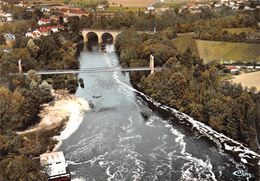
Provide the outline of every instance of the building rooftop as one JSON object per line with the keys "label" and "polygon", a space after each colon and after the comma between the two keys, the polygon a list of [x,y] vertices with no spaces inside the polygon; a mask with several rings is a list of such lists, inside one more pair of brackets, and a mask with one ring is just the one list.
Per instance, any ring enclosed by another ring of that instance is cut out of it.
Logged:
{"label": "building rooftop", "polygon": [[52,152],[50,153],[45,153],[41,155],[40,156],[40,162],[42,166],[46,167],[47,171],[49,177],[52,177],[65,174],[67,173],[66,169],[67,165],[65,161],[65,158],[63,152]]}

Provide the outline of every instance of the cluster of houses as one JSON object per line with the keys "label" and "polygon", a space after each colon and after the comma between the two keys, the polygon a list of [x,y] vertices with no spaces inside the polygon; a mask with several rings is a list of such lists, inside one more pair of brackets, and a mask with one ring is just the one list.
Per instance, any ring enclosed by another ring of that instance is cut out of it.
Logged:
{"label": "cluster of houses", "polygon": [[260,2],[257,0],[220,0],[219,2],[215,4],[215,7],[220,7],[224,6],[229,7],[234,10],[242,9],[247,10],[251,10],[260,9]]}
{"label": "cluster of houses", "polygon": [[[64,30],[64,26],[60,25],[60,22],[64,22],[67,23],[69,17],[76,16],[80,17],[83,15],[87,15],[82,9],[78,8],[74,8],[66,6],[53,6],[49,8],[46,7],[41,9],[42,12],[47,12],[54,11],[58,14],[61,14],[59,15],[53,15],[48,18],[43,18],[38,20],[37,24],[39,25],[39,28],[33,31],[28,32],[26,33],[26,37],[29,37],[34,39],[43,36],[47,36],[53,33],[60,32],[58,31]],[[55,25],[52,24],[57,24]]]}
{"label": "cluster of houses", "polygon": [[189,11],[191,13],[199,13],[201,12],[203,8],[209,8],[207,9],[217,10],[227,7],[233,10],[253,10],[260,9],[260,1],[256,0],[218,0],[220,1],[215,1],[199,3],[189,3],[185,5],[180,8],[179,13],[181,13],[185,11]]}
{"label": "cluster of houses", "polygon": [[41,27],[33,31],[28,32],[24,35],[27,37],[34,38],[32,39],[40,38],[42,36],[47,36],[51,34],[51,33],[55,33],[60,31],[64,29],[65,28],[61,25],[57,25],[55,26],[49,26]]}

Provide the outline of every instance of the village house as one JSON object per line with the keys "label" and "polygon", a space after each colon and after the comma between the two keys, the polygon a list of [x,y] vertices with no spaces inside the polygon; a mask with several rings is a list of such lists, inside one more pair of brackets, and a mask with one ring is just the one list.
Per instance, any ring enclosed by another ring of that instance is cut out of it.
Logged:
{"label": "village house", "polygon": [[71,180],[70,178],[70,174],[68,169],[68,165],[66,162],[63,152],[53,152],[49,153],[45,153],[41,155],[40,156],[40,160],[41,166],[45,167],[47,171],[49,181],[59,181],[57,180],[63,181],[67,181]]}
{"label": "village house", "polygon": [[43,7],[42,9],[41,7],[41,12],[50,12],[50,9],[45,7]]}
{"label": "village house", "polygon": [[155,8],[153,6],[149,6],[145,9],[148,11],[155,11]]}
{"label": "village house", "polygon": [[231,74],[235,74],[239,73],[240,69],[240,67],[238,66],[226,66],[226,67],[230,72]]}
{"label": "village house", "polygon": [[25,36],[28,37],[35,39],[40,38],[42,36],[47,36],[51,34],[51,33],[55,33],[59,32],[59,31],[64,29],[65,28],[61,25],[56,25],[58,26],[52,26],[42,27],[38,29],[31,32],[27,32]]}
{"label": "village house", "polygon": [[38,23],[40,26],[50,24],[51,23],[50,19],[43,19],[43,18],[39,20]]}
{"label": "village house", "polygon": [[105,10],[106,9],[108,5],[106,4],[98,4],[96,8],[96,9],[101,10]]}
{"label": "village house", "polygon": [[170,9],[167,7],[163,7],[161,8],[160,9],[161,12],[164,12]]}
{"label": "village house", "polygon": [[7,22],[12,22],[13,20],[12,14],[10,13],[9,13],[5,14],[5,15],[7,19]]}
{"label": "village house", "polygon": [[63,13],[63,15],[70,17],[76,16],[81,17],[83,15],[89,15],[85,13],[82,9],[78,8],[63,8],[59,10]]}
{"label": "village house", "polygon": [[40,38],[41,34],[40,31],[36,30],[32,32],[27,32],[25,35],[26,37],[33,38],[33,39]]}
{"label": "village house", "polygon": [[27,6],[26,7],[26,11],[28,12],[32,12],[33,11],[33,7],[29,5]]}

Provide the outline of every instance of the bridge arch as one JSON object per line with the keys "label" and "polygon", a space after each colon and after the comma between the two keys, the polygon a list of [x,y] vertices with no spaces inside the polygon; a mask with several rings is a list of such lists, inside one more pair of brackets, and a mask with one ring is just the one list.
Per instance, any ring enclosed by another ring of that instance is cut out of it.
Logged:
{"label": "bridge arch", "polygon": [[113,43],[115,38],[111,33],[107,32],[106,32],[101,35],[101,39],[102,43],[107,44],[112,44]]}
{"label": "bridge arch", "polygon": [[88,32],[86,35],[87,44],[87,48],[90,50],[94,49],[92,48],[98,46],[99,44],[99,37],[97,33],[93,32]]}
{"label": "bridge arch", "polygon": [[114,42],[118,34],[122,33],[121,32],[120,30],[108,30],[92,29],[85,29],[81,30],[81,31],[84,38],[84,42],[87,42],[88,40],[87,34],[91,32],[97,33],[96,34],[98,37],[98,43],[102,43],[102,35],[106,33],[107,35],[107,33],[111,34],[113,38],[113,42]]}

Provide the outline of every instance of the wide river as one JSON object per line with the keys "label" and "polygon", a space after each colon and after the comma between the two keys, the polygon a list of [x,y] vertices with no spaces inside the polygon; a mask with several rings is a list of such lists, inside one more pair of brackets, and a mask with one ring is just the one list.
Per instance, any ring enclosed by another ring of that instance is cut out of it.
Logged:
{"label": "wide river", "polygon": [[[78,129],[70,137],[63,141],[59,150],[64,151],[66,159],[69,163],[73,181],[129,180],[147,180],[145,181],[168,180],[175,181],[180,180],[184,181],[195,180],[203,181],[220,180],[226,181],[233,180],[247,180],[250,176],[252,180],[256,180],[254,172],[248,170],[247,166],[243,164],[242,159],[236,153],[232,154],[228,154],[227,150],[223,149],[223,144],[206,136],[200,132],[188,120],[187,116],[183,115],[175,110],[170,111],[165,107],[151,101],[144,95],[132,87],[130,82],[128,73],[114,72],[101,73],[79,74],[79,77],[84,79],[85,87],[77,90],[76,95],[88,101],[93,103],[95,107],[86,113],[83,121]],[[93,52],[82,51],[79,58],[81,69],[110,66],[119,66],[117,54],[113,51],[109,53]],[[142,112],[149,113],[148,117],[142,116]],[[235,176],[242,173],[242,177]],[[227,144],[226,148],[232,149]],[[212,131],[211,135],[216,134]],[[208,130],[202,126],[202,129]],[[221,135],[215,135],[219,138]]]}

